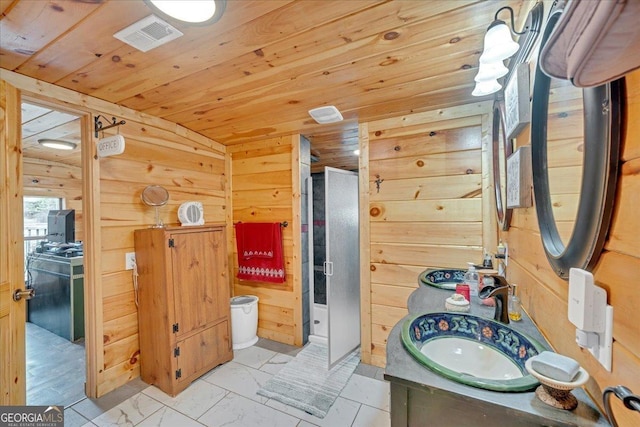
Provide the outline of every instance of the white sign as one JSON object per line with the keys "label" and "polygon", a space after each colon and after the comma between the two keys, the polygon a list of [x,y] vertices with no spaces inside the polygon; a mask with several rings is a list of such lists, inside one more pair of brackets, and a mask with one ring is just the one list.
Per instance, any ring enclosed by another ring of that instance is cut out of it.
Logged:
{"label": "white sign", "polygon": [[125,143],[124,137],[120,135],[115,135],[99,139],[97,142],[97,153],[99,157],[105,157],[124,153]]}

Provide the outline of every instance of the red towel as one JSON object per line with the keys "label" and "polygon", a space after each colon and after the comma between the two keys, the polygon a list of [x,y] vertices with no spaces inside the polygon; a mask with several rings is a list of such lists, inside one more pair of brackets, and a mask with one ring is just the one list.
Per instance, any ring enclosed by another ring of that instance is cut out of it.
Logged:
{"label": "red towel", "polygon": [[284,283],[286,279],[285,274],[282,241],[281,223],[238,223],[235,228],[238,257],[238,279],[256,281],[278,283]]}

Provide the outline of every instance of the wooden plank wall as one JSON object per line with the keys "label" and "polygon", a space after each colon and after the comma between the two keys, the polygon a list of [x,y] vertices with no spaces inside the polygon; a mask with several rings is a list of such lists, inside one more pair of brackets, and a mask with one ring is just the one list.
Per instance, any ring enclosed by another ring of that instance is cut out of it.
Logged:
{"label": "wooden plank wall", "polygon": [[[97,379],[94,392],[99,397],[139,376],[139,356],[137,310],[134,299],[132,272],[125,270],[125,253],[134,251],[133,231],[138,228],[147,228],[155,223],[154,209],[141,204],[140,194],[147,185],[157,184],[166,187],[170,195],[169,204],[160,209],[160,216],[165,224],[178,224],[177,209],[182,202],[190,200],[200,201],[204,204],[205,221],[209,223],[229,223],[226,205],[230,199],[228,192],[229,184],[227,179],[228,157],[224,146],[167,121],[146,115],[40,81],[2,70],[2,77],[20,89],[31,98],[64,103],[65,107],[126,120],[126,125],[118,127],[126,142],[125,152],[121,155],[93,160],[98,163],[94,168],[99,171],[99,178],[91,183],[81,183],[85,189],[90,188],[94,194],[84,194],[85,198],[98,200],[99,222],[98,240],[102,243],[95,262],[99,270],[95,283],[86,283],[84,291],[96,296],[96,306],[87,308],[95,317],[96,325],[90,320],[90,329],[86,332],[96,331],[94,355],[97,362]],[[118,132],[114,129],[106,132],[105,136]]]}
{"label": "wooden plank wall", "polygon": [[362,254],[369,252],[369,274],[362,278],[363,308],[363,327],[363,360],[378,366],[384,366],[386,359],[386,342],[389,331],[407,313],[407,299],[416,287],[418,274],[429,267],[465,267],[467,261],[481,262],[483,246],[494,242],[497,234],[495,227],[484,236],[483,217],[491,198],[482,191],[488,187],[488,177],[486,148],[489,104],[475,104],[368,123],[360,129],[369,129],[361,144],[361,151],[365,151],[364,159],[368,158],[368,192],[361,196],[361,205],[368,209],[368,222],[362,229],[368,231],[368,242],[363,242]]}
{"label": "wooden plank wall", "polygon": [[155,209],[141,203],[141,193],[147,185],[160,185],[167,189],[170,197],[167,205],[158,209],[160,220],[166,225],[179,225],[177,211],[180,204],[186,201],[199,201],[203,203],[205,223],[225,223],[225,156],[223,151],[195,149],[199,144],[171,132],[129,119],[126,125],[120,127],[120,133],[126,139],[126,149],[122,155],[104,158],[100,162],[100,181],[104,331],[104,365],[103,380],[100,386],[101,394],[121,385],[139,375],[138,323],[131,272],[124,269],[125,253],[134,251],[133,233],[135,229],[149,227],[155,223]]}
{"label": "wooden plank wall", "polygon": [[288,222],[290,226],[282,228],[285,263],[286,282],[282,284],[271,284],[262,282],[240,281],[237,278],[238,265],[234,231],[232,245],[233,251],[230,263],[233,267],[233,295],[255,295],[259,297],[258,312],[258,336],[289,344],[302,345],[302,308],[300,266],[301,261],[300,256],[300,233],[294,233],[300,213],[300,188],[294,188],[294,183],[299,183],[297,162],[299,161],[299,136],[293,135],[260,141],[230,146],[228,152],[231,159],[231,186],[233,205],[233,223],[242,222]]}
{"label": "wooden plank wall", "polygon": [[[511,229],[502,235],[503,240],[508,242],[510,257],[507,275],[508,281],[518,284],[524,308],[539,326],[556,351],[575,359],[588,371],[592,378],[587,385],[587,390],[595,401],[602,405],[602,391],[607,387],[621,384],[628,387],[637,394],[640,390],[640,326],[637,311],[640,302],[638,279],[640,272],[640,221],[637,214],[637,208],[640,204],[640,71],[636,71],[626,77],[626,117],[618,186],[613,219],[605,249],[594,270],[595,282],[608,291],[608,303],[614,307],[613,346],[613,361],[612,372],[607,372],[588,351],[580,349],[575,342],[575,327],[567,319],[568,293],[568,283],[555,275],[547,262],[540,238],[535,208],[515,209]],[[622,408],[617,399],[612,398],[618,424],[622,426],[640,425],[640,414]],[[529,143],[526,131],[523,143]]]}

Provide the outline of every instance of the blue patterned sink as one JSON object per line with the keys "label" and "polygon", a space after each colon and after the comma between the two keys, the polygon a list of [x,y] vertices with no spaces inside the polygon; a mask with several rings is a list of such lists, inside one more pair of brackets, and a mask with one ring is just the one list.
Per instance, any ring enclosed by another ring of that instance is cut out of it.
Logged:
{"label": "blue patterned sink", "polygon": [[510,392],[528,391],[540,384],[535,377],[529,374],[525,366],[527,359],[544,351],[545,347],[535,340],[503,324],[493,320],[464,313],[435,312],[414,316],[405,321],[402,328],[402,340],[405,347],[418,362],[435,372],[451,380],[471,386],[495,391]]}
{"label": "blue patterned sink", "polygon": [[457,269],[427,269],[418,276],[419,283],[442,289],[455,290],[457,284],[464,282],[464,275],[467,270]]}

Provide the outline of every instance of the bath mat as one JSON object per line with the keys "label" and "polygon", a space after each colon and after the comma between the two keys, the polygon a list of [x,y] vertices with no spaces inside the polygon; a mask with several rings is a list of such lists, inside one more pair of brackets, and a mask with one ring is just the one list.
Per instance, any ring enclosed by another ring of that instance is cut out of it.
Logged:
{"label": "bath mat", "polygon": [[309,342],[298,354],[294,359],[289,362],[260,389],[257,393],[285,404],[302,410],[319,418],[324,418],[337,397],[342,390],[353,373],[359,362],[359,349],[355,350],[330,370],[327,370],[327,346]]}

